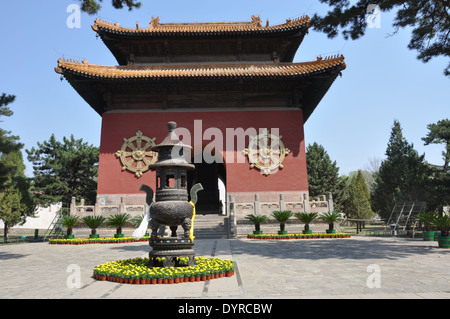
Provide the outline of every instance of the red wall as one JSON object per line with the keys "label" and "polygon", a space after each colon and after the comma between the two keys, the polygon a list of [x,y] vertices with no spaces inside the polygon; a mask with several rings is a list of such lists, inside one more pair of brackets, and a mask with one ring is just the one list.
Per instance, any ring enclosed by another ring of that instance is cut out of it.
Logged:
{"label": "red wall", "polygon": [[[123,138],[129,138],[135,136],[138,130],[142,131],[143,135],[151,138],[156,137],[156,144],[160,143],[168,133],[166,122],[175,120],[179,126],[190,130],[192,137],[191,146],[194,146],[194,120],[202,120],[203,131],[210,127],[216,127],[223,132],[225,149],[226,128],[236,128],[241,127],[245,130],[250,127],[258,128],[278,128],[284,145],[292,151],[283,161],[284,168],[273,174],[265,176],[256,168],[251,169],[247,159],[242,163],[226,163],[227,192],[295,191],[304,191],[308,190],[302,111],[298,110],[278,111],[202,112],[173,112],[141,113],[103,113],[99,165],[98,188],[98,195],[105,194],[131,194],[140,193],[139,188],[143,183],[155,188],[155,172],[147,171],[141,178],[136,178],[132,172],[121,170],[122,165],[119,159],[115,157],[115,152],[121,149]],[[203,145],[210,143],[212,141],[204,140]]]}

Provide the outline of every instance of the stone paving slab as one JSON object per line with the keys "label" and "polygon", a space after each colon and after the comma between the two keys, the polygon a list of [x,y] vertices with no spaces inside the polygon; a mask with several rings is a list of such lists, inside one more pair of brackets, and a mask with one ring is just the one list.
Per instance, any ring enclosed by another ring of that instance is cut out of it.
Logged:
{"label": "stone paving slab", "polygon": [[[197,240],[194,248],[198,256],[228,258],[234,261],[236,269],[235,276],[202,282],[167,285],[132,285],[97,281],[92,278],[92,270],[96,265],[115,260],[147,256],[150,247],[144,242],[120,244],[70,245],[50,245],[46,243],[34,243],[0,246],[0,299],[41,298],[63,299],[132,298],[200,298],[214,298],[245,299],[249,298],[306,299],[380,299],[450,299],[450,250],[439,249],[436,242],[425,242],[419,239],[356,237],[345,239],[287,240],[282,241],[241,239]],[[78,277],[80,283],[79,287],[74,286]]]}

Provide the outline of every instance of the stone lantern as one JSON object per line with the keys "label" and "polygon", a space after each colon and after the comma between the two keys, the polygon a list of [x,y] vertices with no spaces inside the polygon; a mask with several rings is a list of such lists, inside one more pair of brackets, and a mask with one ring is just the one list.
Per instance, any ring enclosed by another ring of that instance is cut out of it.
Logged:
{"label": "stone lantern", "polygon": [[[194,185],[191,189],[191,202],[188,202],[187,177],[187,171],[195,169],[194,165],[187,162],[184,156],[186,150],[190,150],[191,146],[185,145],[180,141],[175,133],[176,126],[176,122],[167,122],[169,132],[165,139],[159,144],[151,148],[158,153],[158,162],[149,165],[149,169],[156,172],[156,190],[155,201],[150,208],[150,227],[152,231],[150,241],[150,245],[153,249],[149,254],[151,267],[160,266],[168,267],[171,266],[179,266],[178,257],[189,257],[188,265],[193,265],[195,253],[192,248],[194,244],[190,234],[196,194],[199,190],[203,189],[200,184]],[[171,233],[171,237],[158,237],[157,233],[160,226],[169,226]],[[183,229],[183,235],[177,235],[177,229],[180,224]]]}

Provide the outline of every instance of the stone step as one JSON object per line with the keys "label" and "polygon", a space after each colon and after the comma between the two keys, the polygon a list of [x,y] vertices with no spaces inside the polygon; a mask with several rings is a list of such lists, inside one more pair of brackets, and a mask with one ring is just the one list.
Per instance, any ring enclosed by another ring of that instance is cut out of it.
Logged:
{"label": "stone step", "polygon": [[196,215],[194,222],[194,234],[195,238],[200,239],[220,239],[227,238],[228,234],[226,222],[227,220],[225,216],[217,215]]}

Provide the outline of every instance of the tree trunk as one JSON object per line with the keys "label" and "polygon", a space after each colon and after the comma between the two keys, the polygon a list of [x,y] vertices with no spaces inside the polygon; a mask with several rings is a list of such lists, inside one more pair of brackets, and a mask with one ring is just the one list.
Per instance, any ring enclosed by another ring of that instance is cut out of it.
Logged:
{"label": "tree trunk", "polygon": [[280,223],[280,231],[284,231],[285,229],[285,223],[283,222],[284,223]]}
{"label": "tree trunk", "polygon": [[9,228],[9,227],[8,223],[4,222],[4,242],[6,243],[8,238]]}
{"label": "tree trunk", "polygon": [[334,228],[334,223],[329,223],[329,230],[333,230]]}

